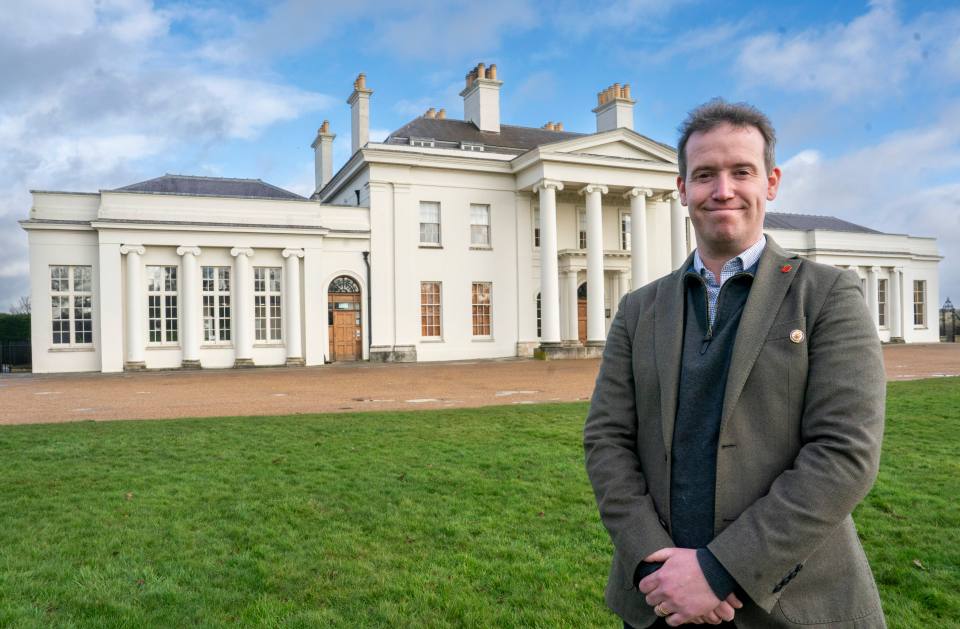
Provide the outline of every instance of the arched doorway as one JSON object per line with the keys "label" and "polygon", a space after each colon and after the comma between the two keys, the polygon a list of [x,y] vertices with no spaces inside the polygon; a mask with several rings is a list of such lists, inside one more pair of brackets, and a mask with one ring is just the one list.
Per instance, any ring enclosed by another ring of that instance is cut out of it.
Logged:
{"label": "arched doorway", "polygon": [[357,282],[348,276],[337,276],[330,284],[328,290],[328,319],[329,359],[334,362],[360,360],[362,356],[361,293]]}
{"label": "arched doorway", "polygon": [[585,282],[578,287],[577,294],[578,322],[578,338],[581,343],[585,344],[587,340],[587,283]]}

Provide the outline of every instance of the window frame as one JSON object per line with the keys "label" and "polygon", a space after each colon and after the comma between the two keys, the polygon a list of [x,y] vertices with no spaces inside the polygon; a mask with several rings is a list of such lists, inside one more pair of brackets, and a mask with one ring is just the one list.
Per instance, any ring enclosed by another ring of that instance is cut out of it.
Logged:
{"label": "window frame", "polygon": [[[486,281],[475,281],[471,283],[471,323],[472,339],[492,339],[493,335],[492,324],[492,282]],[[478,302],[478,296],[484,293],[478,293],[478,287],[485,287],[486,303]]]}
{"label": "window frame", "polygon": [[587,232],[587,228],[586,207],[575,207],[577,222],[577,249],[582,250],[586,250],[588,241]]}
{"label": "window frame", "polygon": [[[93,265],[74,265],[50,264],[48,268],[51,319],[49,329],[51,346],[56,349],[81,348],[90,348],[94,347],[93,332]],[[54,269],[66,269],[66,277],[54,277]],[[81,278],[80,287],[77,286],[77,272],[84,273],[85,270],[89,276]],[[65,308],[67,318],[56,317],[58,311],[62,314]],[[66,328],[55,329],[58,323],[66,323]],[[65,335],[66,341],[57,341],[58,335]],[[77,340],[78,335],[89,338],[89,340]],[[84,329],[78,329],[78,324],[82,322]],[[62,304],[59,300],[66,300],[66,307]],[[77,316],[84,313],[89,316]],[[66,285],[59,284],[65,280]],[[55,288],[54,281],[58,282]]]}
{"label": "window frame", "polygon": [[[281,345],[284,341],[283,318],[283,274],[282,267],[276,266],[254,266],[253,270],[254,322],[254,343],[260,345]],[[258,291],[258,282],[263,282],[262,289]],[[258,279],[258,272],[262,272],[265,276]],[[275,282],[278,288],[274,289],[270,285]],[[275,277],[271,277],[275,271]]]}
{"label": "window frame", "polygon": [[[232,341],[232,316],[233,312],[232,295],[232,268],[228,266],[205,265],[201,267],[201,295],[202,327],[203,331],[202,344],[206,346],[220,346],[229,345]],[[221,275],[222,270],[226,272],[226,288],[221,288],[223,279]],[[213,277],[208,279],[206,275],[208,269],[213,272]],[[213,339],[207,339],[209,330],[213,332]],[[208,290],[207,285],[208,281],[212,282],[212,289]],[[208,329],[208,321],[212,323]],[[208,305],[208,298],[212,303]]]}
{"label": "window frame", "polygon": [[883,329],[888,328],[887,319],[887,306],[889,289],[889,284],[887,278],[878,278],[877,287],[877,316],[878,326]]}
{"label": "window frame", "polygon": [[620,249],[623,251],[632,251],[632,212],[629,210],[621,209],[619,213]]}
{"label": "window frame", "polygon": [[[420,282],[420,333],[421,339],[429,341],[441,341],[443,337],[443,296],[442,281],[434,280],[425,280]],[[424,289],[428,287],[435,287],[435,293]],[[425,297],[433,298],[435,295],[436,301],[425,301]],[[430,334],[434,327],[437,334]]]}
{"label": "window frame", "polygon": [[[470,247],[474,249],[492,249],[492,227],[491,208],[490,204],[475,203],[471,203],[469,207],[470,209]],[[474,242],[474,227],[485,227],[486,242]],[[475,223],[474,208],[480,208],[485,210],[486,224]]]}
{"label": "window frame", "polygon": [[927,328],[926,303],[926,280],[913,279],[913,319],[915,328]]}
{"label": "window frame", "polygon": [[533,249],[539,249],[541,236],[540,231],[540,210],[539,206],[532,206],[533,231],[532,229],[533,237]]}
{"label": "window frame", "polygon": [[[179,276],[179,265],[173,264],[152,264],[143,266],[146,277],[147,319],[146,331],[147,335],[146,347],[177,347],[180,343],[180,329],[179,322],[180,308],[179,291],[180,287]],[[152,283],[152,269],[157,269],[159,273],[158,279],[160,288],[154,289]],[[153,340],[154,331],[159,334],[161,340]],[[155,297],[158,302],[157,307],[150,304]],[[151,327],[154,321],[159,322],[156,330]],[[156,307],[159,316],[154,317],[153,312]],[[167,273],[172,270],[172,276]]]}
{"label": "window frame", "polygon": [[[427,201],[421,200],[419,203],[419,212],[418,216],[419,222],[419,246],[427,248],[438,248],[442,247],[442,204],[438,201]],[[436,241],[424,240],[424,225],[436,225]],[[424,221],[424,210],[431,206],[436,206],[436,223]]]}

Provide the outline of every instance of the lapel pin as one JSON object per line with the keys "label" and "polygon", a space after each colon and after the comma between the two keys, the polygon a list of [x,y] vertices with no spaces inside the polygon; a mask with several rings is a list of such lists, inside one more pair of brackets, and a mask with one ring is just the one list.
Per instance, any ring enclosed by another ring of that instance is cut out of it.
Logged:
{"label": "lapel pin", "polygon": [[792,269],[792,265],[786,264],[788,265],[782,265],[780,269],[781,273],[787,273]]}
{"label": "lapel pin", "polygon": [[790,334],[789,337],[792,342],[797,344],[801,343],[804,339],[804,332],[799,329],[793,329]]}

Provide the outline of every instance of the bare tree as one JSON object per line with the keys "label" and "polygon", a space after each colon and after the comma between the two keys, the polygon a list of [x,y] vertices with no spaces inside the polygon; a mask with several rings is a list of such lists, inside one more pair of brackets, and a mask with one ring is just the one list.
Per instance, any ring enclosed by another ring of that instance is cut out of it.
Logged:
{"label": "bare tree", "polygon": [[10,313],[15,315],[24,314],[31,314],[31,301],[30,296],[21,296],[15,305],[11,306]]}

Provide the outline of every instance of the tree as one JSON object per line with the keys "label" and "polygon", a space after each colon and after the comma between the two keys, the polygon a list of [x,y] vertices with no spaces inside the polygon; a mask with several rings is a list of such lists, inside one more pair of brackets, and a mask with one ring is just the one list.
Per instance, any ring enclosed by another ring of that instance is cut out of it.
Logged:
{"label": "tree", "polygon": [[10,313],[16,315],[27,315],[31,313],[31,300],[30,296],[21,296],[15,305],[11,306]]}

